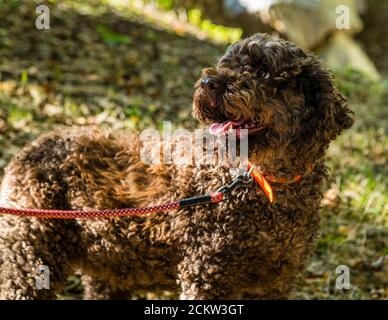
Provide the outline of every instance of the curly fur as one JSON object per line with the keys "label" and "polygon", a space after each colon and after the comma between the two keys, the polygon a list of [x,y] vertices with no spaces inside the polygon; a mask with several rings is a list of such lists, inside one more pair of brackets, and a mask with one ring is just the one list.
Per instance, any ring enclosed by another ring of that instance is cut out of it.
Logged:
{"label": "curly fur", "polygon": [[[305,52],[292,43],[258,34],[230,46],[215,68],[204,69],[203,75],[222,82],[225,91],[208,90],[197,83],[193,105],[193,115],[205,124],[228,120],[256,121],[263,130],[249,138],[249,160],[267,173],[288,179],[300,173],[304,176],[300,183],[273,184],[276,200],[272,205],[253,187],[235,190],[231,198],[217,205],[207,205],[137,217],[98,219],[53,220],[2,215],[0,221],[0,297],[4,299],[18,299],[55,298],[54,290],[60,289],[75,270],[82,270],[86,299],[126,298],[138,290],[175,290],[184,299],[285,298],[289,296],[295,278],[304,267],[314,247],[320,220],[319,211],[323,182],[327,172],[324,162],[324,152],[342,130],[351,127],[353,120],[345,101],[336,89],[329,74],[312,54]],[[113,133],[90,128],[81,128],[47,134],[35,141],[14,158],[8,166],[2,184],[0,202],[2,206],[30,208],[82,209],[145,206],[213,191],[232,178],[227,164],[211,164],[178,166],[173,164],[146,165],[140,160],[139,151],[141,144],[137,135],[132,133]],[[41,263],[50,267],[52,290],[35,290],[35,269]],[[307,172],[308,166],[313,166],[313,171]]]}

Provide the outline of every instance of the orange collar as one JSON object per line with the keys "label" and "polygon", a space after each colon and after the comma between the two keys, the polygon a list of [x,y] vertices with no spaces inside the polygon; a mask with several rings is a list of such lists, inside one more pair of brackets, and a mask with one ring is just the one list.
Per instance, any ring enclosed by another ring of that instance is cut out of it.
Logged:
{"label": "orange collar", "polygon": [[[294,176],[291,180],[287,180],[286,178],[277,178],[273,175],[269,175],[265,177],[263,172],[256,168],[252,163],[248,162],[248,166],[247,171],[248,171],[250,176],[253,178],[255,182],[259,184],[261,188],[264,192],[270,203],[273,203],[274,199],[274,193],[271,185],[269,181],[273,183],[289,183],[300,182],[302,178],[302,175],[298,175]],[[307,172],[311,172],[313,168],[312,164],[311,166],[308,167]]]}

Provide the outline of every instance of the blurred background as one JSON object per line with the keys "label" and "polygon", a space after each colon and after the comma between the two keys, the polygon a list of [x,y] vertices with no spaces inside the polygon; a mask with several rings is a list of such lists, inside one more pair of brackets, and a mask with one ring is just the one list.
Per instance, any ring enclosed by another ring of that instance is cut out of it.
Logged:
{"label": "blurred background", "polygon": [[[92,124],[114,128],[139,129],[151,126],[160,128],[162,121],[169,120],[177,127],[192,129],[198,126],[191,117],[191,103],[194,82],[199,78],[202,68],[214,65],[229,44],[255,32],[265,32],[297,42],[301,46],[318,54],[333,73],[338,87],[349,100],[351,107],[355,112],[356,124],[331,145],[328,154],[331,177],[327,182],[323,206],[322,232],[315,254],[308,268],[301,277],[293,297],[297,299],[388,299],[388,205],[387,182],[388,74],[388,0],[130,0],[66,0],[62,1],[0,0],[0,179],[7,162],[22,147],[43,132],[57,128]],[[339,264],[350,267],[351,289],[342,291],[335,288],[336,268]],[[64,291],[57,294],[60,298],[69,299],[79,298],[82,291],[78,276],[73,276]],[[50,29],[36,29],[36,8],[40,3],[49,7]],[[172,298],[173,294],[154,296],[144,292],[130,298]]]}

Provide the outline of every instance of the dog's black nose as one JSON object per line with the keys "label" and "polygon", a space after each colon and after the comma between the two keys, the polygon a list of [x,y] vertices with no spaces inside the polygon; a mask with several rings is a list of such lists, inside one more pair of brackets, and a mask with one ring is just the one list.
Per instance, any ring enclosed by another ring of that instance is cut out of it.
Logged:
{"label": "dog's black nose", "polygon": [[201,86],[202,88],[206,88],[212,90],[220,89],[222,86],[221,81],[213,77],[209,76],[205,76],[201,81]]}

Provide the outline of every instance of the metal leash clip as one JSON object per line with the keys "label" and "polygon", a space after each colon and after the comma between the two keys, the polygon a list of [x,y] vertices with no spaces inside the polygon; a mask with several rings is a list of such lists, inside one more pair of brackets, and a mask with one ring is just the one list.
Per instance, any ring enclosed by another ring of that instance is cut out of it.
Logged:
{"label": "metal leash clip", "polygon": [[219,192],[223,193],[224,197],[224,199],[228,199],[229,198],[232,191],[239,186],[244,185],[250,184],[252,182],[251,173],[253,169],[253,166],[250,170],[238,175],[228,184],[219,188],[216,192],[218,193]]}

